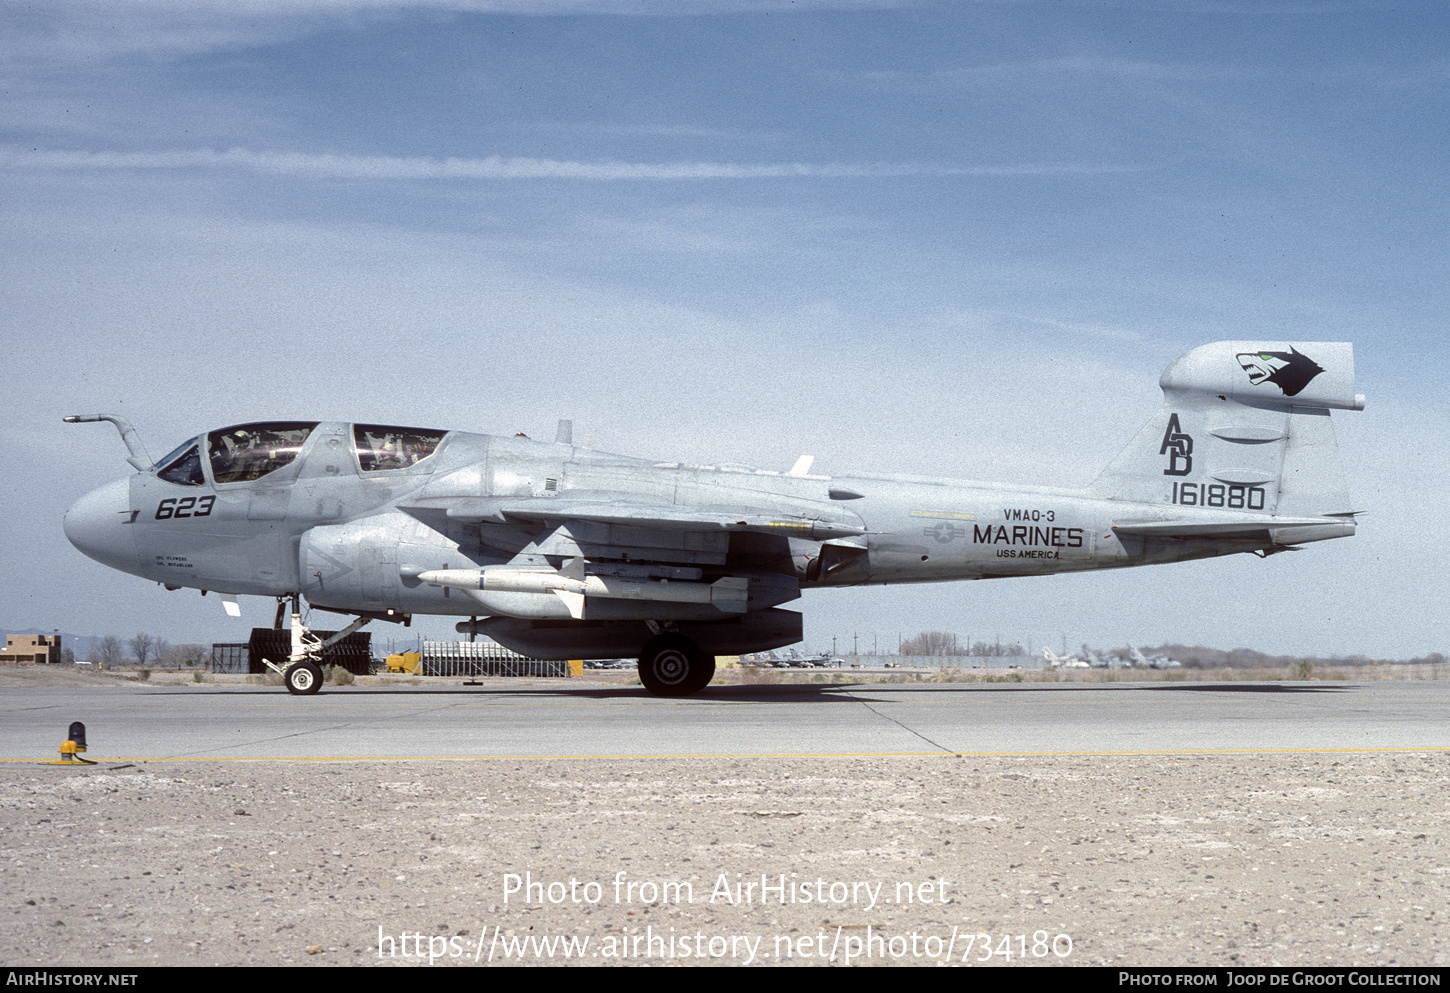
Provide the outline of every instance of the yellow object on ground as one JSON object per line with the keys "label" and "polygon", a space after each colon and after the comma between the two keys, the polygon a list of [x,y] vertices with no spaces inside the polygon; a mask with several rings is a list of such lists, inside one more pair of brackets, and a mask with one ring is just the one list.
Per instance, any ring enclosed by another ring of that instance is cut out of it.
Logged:
{"label": "yellow object on ground", "polygon": [[78,753],[86,750],[84,745],[79,745],[73,740],[67,740],[61,744],[60,749],[61,760],[42,764],[81,764],[92,765],[96,763],[82,757]]}
{"label": "yellow object on ground", "polygon": [[570,677],[582,677],[583,673],[583,660],[572,660],[568,660],[569,672]]}
{"label": "yellow object on ground", "polygon": [[386,661],[388,673],[420,674],[422,655],[418,652],[406,652],[390,655]]}

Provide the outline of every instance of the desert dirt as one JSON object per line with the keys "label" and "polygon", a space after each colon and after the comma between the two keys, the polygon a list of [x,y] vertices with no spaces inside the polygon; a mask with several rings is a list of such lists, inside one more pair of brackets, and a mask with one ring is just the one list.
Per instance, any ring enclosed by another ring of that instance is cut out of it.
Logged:
{"label": "desert dirt", "polygon": [[613,963],[1179,965],[1450,965],[1450,754],[1374,752],[1232,755],[389,761],[327,762],[154,762],[69,768],[25,763],[0,764],[0,963],[26,965],[416,965]]}

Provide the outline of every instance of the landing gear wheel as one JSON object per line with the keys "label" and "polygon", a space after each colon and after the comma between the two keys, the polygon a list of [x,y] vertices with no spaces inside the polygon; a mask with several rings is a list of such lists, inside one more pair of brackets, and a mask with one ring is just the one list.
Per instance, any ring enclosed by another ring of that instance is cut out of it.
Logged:
{"label": "landing gear wheel", "polygon": [[686,696],[697,692],[707,686],[715,672],[715,657],[704,653],[695,642],[679,634],[660,634],[646,644],[639,658],[638,671],[642,683],[651,694],[668,697]]}
{"label": "landing gear wheel", "polygon": [[292,665],[285,671],[284,681],[290,693],[297,695],[309,695],[316,694],[322,685],[323,679],[322,673],[319,667],[310,661],[301,661]]}

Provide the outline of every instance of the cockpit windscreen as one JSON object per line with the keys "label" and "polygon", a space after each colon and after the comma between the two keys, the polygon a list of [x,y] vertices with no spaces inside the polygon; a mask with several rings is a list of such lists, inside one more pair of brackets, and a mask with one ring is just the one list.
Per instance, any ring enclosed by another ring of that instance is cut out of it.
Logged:
{"label": "cockpit windscreen", "polygon": [[367,472],[408,468],[434,453],[446,431],[377,425],[355,424],[354,429],[355,446],[361,471]]}
{"label": "cockpit windscreen", "polygon": [[214,482],[219,483],[245,482],[260,478],[293,462],[318,422],[262,422],[231,427],[208,433],[208,451]]}
{"label": "cockpit windscreen", "polygon": [[180,455],[187,449],[200,441],[200,437],[193,437],[183,442],[161,459],[156,461],[156,466],[165,466]]}
{"label": "cockpit windscreen", "polygon": [[185,454],[173,459],[183,449],[179,448],[161,463],[162,467],[157,473],[160,478],[183,485],[203,485],[205,481],[200,455],[199,437],[184,444]]}

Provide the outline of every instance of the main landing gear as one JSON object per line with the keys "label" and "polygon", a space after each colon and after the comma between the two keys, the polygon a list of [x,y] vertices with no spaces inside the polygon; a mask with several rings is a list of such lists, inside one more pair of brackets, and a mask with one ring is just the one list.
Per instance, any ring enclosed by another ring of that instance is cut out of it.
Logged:
{"label": "main landing gear", "polygon": [[646,643],[639,658],[638,670],[641,681],[648,691],[656,696],[677,697],[693,694],[707,686],[715,672],[715,656],[706,654],[693,640],[677,633],[667,632],[658,634]]}

